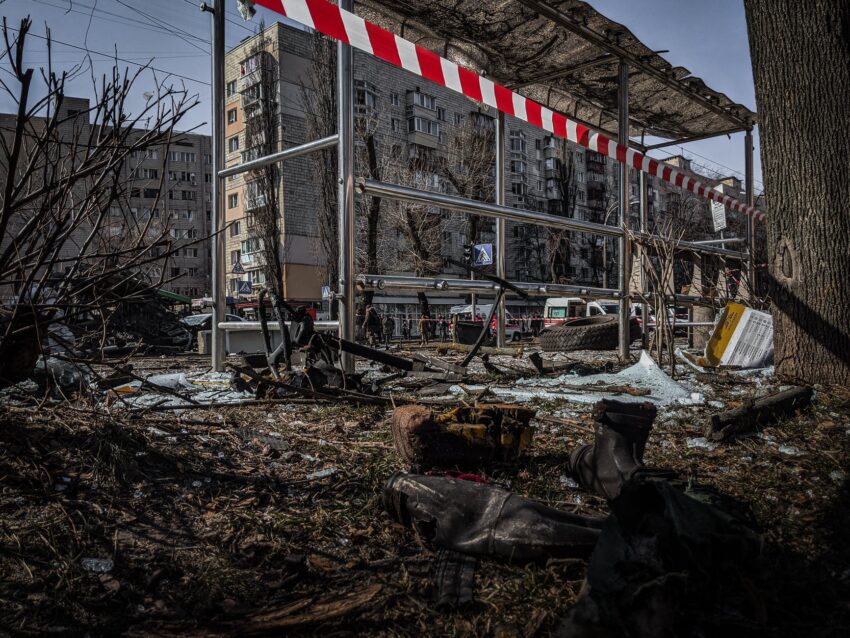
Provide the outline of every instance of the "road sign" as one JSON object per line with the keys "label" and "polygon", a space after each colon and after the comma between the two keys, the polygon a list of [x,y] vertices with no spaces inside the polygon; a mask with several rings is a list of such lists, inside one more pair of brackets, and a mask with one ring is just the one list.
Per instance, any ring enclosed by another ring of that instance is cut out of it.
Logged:
{"label": "road sign", "polygon": [[331,287],[329,286],[323,286],[321,292],[322,298],[323,300],[327,300],[331,298]]}
{"label": "road sign", "polygon": [[237,294],[242,295],[247,295],[251,294],[253,290],[253,286],[251,281],[237,280]]}
{"label": "road sign", "polygon": [[474,246],[474,265],[479,266],[487,266],[493,264],[493,245],[488,243],[489,244],[478,244]]}
{"label": "road sign", "polygon": [[233,266],[231,272],[233,274],[245,274],[245,271],[241,263],[241,261],[237,261]]}

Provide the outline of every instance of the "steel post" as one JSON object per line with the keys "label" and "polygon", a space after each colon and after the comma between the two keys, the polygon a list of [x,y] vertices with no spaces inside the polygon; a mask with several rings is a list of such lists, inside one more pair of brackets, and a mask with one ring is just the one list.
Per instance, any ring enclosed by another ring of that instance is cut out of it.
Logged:
{"label": "steel post", "polygon": [[[754,238],[754,217],[748,216],[746,221],[747,265],[747,274],[746,278],[747,286],[747,292],[750,299],[753,298],[757,289],[754,258],[754,247],[755,243]],[[752,129],[748,128],[745,134],[745,176],[746,204],[753,207],[755,203],[754,182],[753,153],[753,140]]]}
{"label": "steel post", "polygon": [[[640,183],[639,203],[640,209],[640,233],[648,233],[649,194],[648,193],[648,175],[641,171],[639,175]],[[647,289],[648,279],[646,271],[645,254],[642,244],[637,245],[639,269],[639,280],[640,290],[643,291]],[[649,305],[644,301],[641,305],[641,320],[645,322],[648,315]],[[642,345],[643,349],[647,349],[648,343],[648,335],[646,330],[642,330]]]}
{"label": "steel post", "polygon": [[[355,270],[354,189],[354,140],[352,50],[350,46],[339,42],[337,48],[337,91],[338,113],[338,221],[339,243],[339,284],[338,288],[339,310],[339,337],[348,341],[354,341],[355,331],[355,295],[354,274]],[[354,372],[354,358],[350,353],[340,352],[342,368],[348,372]],[[353,0],[340,0],[339,7],[348,11],[352,10]]]}
{"label": "steel post", "polygon": [[[629,327],[630,313],[630,305],[628,301],[631,264],[631,258],[629,252],[630,243],[625,233],[628,223],[629,203],[630,199],[629,168],[627,162],[620,162],[619,167],[619,220],[622,234],[619,240],[619,286],[621,293],[621,297],[619,313],[619,357],[624,360],[629,357],[630,333]],[[629,142],[628,73],[628,64],[621,58],[618,68],[618,140],[620,144],[628,146]]]}
{"label": "steel post", "polygon": [[[495,140],[496,144],[495,161],[495,201],[498,206],[505,206],[505,116],[501,111],[496,119],[496,133]],[[496,266],[496,276],[506,280],[506,219],[496,219],[496,244],[495,248]],[[497,309],[497,347],[505,347],[506,308],[506,301],[503,295]]]}
{"label": "steel post", "polygon": [[211,229],[213,237],[211,282],[213,294],[211,360],[214,371],[224,370],[225,346],[225,332],[219,327],[219,323],[224,321],[227,313],[226,298],[225,249],[226,245],[224,196],[225,180],[218,175],[225,165],[224,138],[225,82],[224,78],[225,58],[225,0],[215,0],[213,8],[201,7],[212,14],[211,98],[212,104],[212,131],[211,148],[213,164]]}

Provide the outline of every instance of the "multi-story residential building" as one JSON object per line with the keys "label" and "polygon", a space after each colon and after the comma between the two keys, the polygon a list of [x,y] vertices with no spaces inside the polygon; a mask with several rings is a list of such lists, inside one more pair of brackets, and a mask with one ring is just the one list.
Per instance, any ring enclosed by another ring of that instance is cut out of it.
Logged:
{"label": "multi-story residential building", "polygon": [[[164,289],[191,298],[203,297],[210,294],[211,260],[209,242],[204,240],[210,233],[211,199],[211,164],[210,137],[196,134],[176,133],[169,147],[151,148],[144,152],[132,153],[123,168],[124,196],[114,202],[105,225],[106,235],[127,240],[126,235],[147,226],[151,236],[159,232],[169,233],[177,252],[146,266],[149,275],[165,280]],[[65,121],[60,132],[70,140],[75,129],[86,137],[90,122],[78,119],[89,116],[90,102],[88,98],[68,97],[63,98],[57,117]],[[14,114],[0,114],[0,127],[4,130],[14,130]],[[80,241],[67,242],[65,251],[75,251],[89,231],[80,227]],[[58,145],[65,152],[70,152],[70,143]],[[73,257],[77,254],[67,254],[62,257]],[[162,251],[161,245],[152,250]]]}
{"label": "multi-story residential building", "polygon": [[[368,127],[385,167],[383,179],[446,192],[458,192],[455,183],[436,167],[435,156],[459,165],[456,146],[470,121],[482,132],[493,127],[493,112],[461,95],[354,50],[355,116]],[[274,120],[275,150],[309,141],[302,97],[312,66],[312,33],[276,23],[232,49],[226,56],[227,163],[231,165],[257,156],[255,143],[246,133],[259,105],[278,110],[280,117]],[[522,121],[506,117],[506,205],[607,224],[618,224],[618,165],[605,156],[558,139]],[[509,279],[617,287],[617,241],[587,234],[555,232],[541,226],[507,223],[507,272]],[[318,243],[316,183],[308,158],[302,157],[283,164],[278,195],[285,296],[296,301],[319,302],[321,288],[324,257]],[[246,271],[228,274],[228,294],[235,295],[237,279],[263,283],[257,255],[261,246],[251,223],[252,206],[260,205],[249,179],[234,177],[227,182],[228,270]],[[688,232],[695,239],[711,235],[709,207],[691,196],[649,176],[649,225],[661,217],[696,211],[700,220]],[[465,216],[434,209],[435,228],[439,228],[441,256],[459,258],[464,243],[494,241],[494,223],[481,217],[475,238],[469,237]],[[385,273],[416,274],[397,215],[387,211],[380,220],[379,261]],[[631,170],[629,225],[638,228],[638,173]],[[399,312],[416,297],[386,293],[382,297]],[[740,182],[734,179],[712,180],[699,176],[702,181],[719,182],[726,193],[740,196]],[[274,82],[259,89],[262,64],[273,70]],[[691,170],[686,158],[676,157],[665,160],[686,173]],[[460,276],[461,270],[444,262],[441,272],[447,276]],[[437,305],[457,300],[439,298]]]}

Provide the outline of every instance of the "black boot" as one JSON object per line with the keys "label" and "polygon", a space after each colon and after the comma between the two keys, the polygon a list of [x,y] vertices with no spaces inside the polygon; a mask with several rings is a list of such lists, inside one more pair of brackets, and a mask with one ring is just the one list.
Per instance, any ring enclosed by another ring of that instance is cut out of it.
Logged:
{"label": "black boot", "polygon": [[414,529],[424,540],[438,547],[471,555],[499,557],[522,563],[561,557],[588,557],[597,541],[603,520],[563,512],[492,485],[451,478],[408,474],[397,471],[384,487],[383,506],[395,520]]}
{"label": "black boot", "polygon": [[581,486],[609,500],[615,498],[620,492],[624,483],[643,467],[643,456],[648,436],[657,413],[655,405],[648,402],[630,403],[604,399],[595,404],[595,444],[579,447],[570,455],[569,470]]}

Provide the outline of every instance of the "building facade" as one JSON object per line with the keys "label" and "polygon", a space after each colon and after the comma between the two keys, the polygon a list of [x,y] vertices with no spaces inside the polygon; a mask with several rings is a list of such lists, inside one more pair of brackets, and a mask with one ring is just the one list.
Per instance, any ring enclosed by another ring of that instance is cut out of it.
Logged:
{"label": "building facade", "polygon": [[[354,50],[355,115],[359,131],[367,129],[383,180],[465,196],[444,169],[471,163],[461,147],[470,119],[483,131],[493,125],[495,113],[461,95]],[[553,136],[516,118],[507,117],[505,135],[506,173],[505,177],[506,205],[601,223],[618,224],[618,165],[609,158]],[[230,51],[226,58],[227,164],[231,165],[258,156],[248,131],[258,100],[258,50],[274,71],[273,95],[272,106],[281,115],[275,122],[276,150],[307,142],[307,121],[302,94],[312,71],[313,39],[319,36],[277,22]],[[506,263],[508,279],[618,287],[617,241],[583,233],[554,232],[540,226],[508,222]],[[283,163],[279,191],[281,254],[284,265],[284,295],[296,301],[319,302],[321,286],[334,284],[323,279],[325,257],[319,243],[316,176],[306,156]],[[262,273],[256,258],[259,248],[249,220],[256,201],[249,178],[237,177],[227,181],[228,270],[228,294],[236,294],[239,279],[262,284]],[[649,228],[671,219],[682,222],[686,239],[715,238],[707,202],[649,176]],[[422,274],[405,233],[403,212],[384,201],[377,236],[380,274]],[[460,259],[464,244],[494,242],[494,221],[481,217],[475,237],[469,237],[466,216],[434,208],[433,229],[439,230],[439,253],[443,264],[434,275],[461,276],[462,270],[448,263],[447,258]],[[695,173],[686,157],[676,156],[663,160],[739,199],[744,196],[737,178],[711,178]],[[629,227],[639,227],[638,172],[630,171]],[[379,296],[398,310],[415,302],[415,297],[383,293]],[[744,224],[737,214],[728,213],[730,235],[743,236]],[[361,150],[365,143],[361,136],[354,142]]]}
{"label": "building facade", "polygon": [[[206,135],[175,133],[170,145],[130,154],[122,169],[122,191],[116,195],[101,229],[106,241],[115,244],[132,241],[138,234],[145,232],[152,238],[164,233],[169,240],[151,248],[153,258],[162,253],[163,258],[146,264],[142,269],[154,281],[163,280],[163,289],[191,298],[207,297],[211,292],[211,258],[209,236],[211,225],[211,138]],[[70,153],[72,136],[80,134],[85,141],[92,125],[89,121],[90,99],[67,96],[63,99],[56,116],[61,121],[59,151]],[[85,227],[79,227],[72,238],[64,244],[62,258],[75,258],[91,230]],[[15,114],[0,114],[0,126],[4,132],[14,131]]]}

